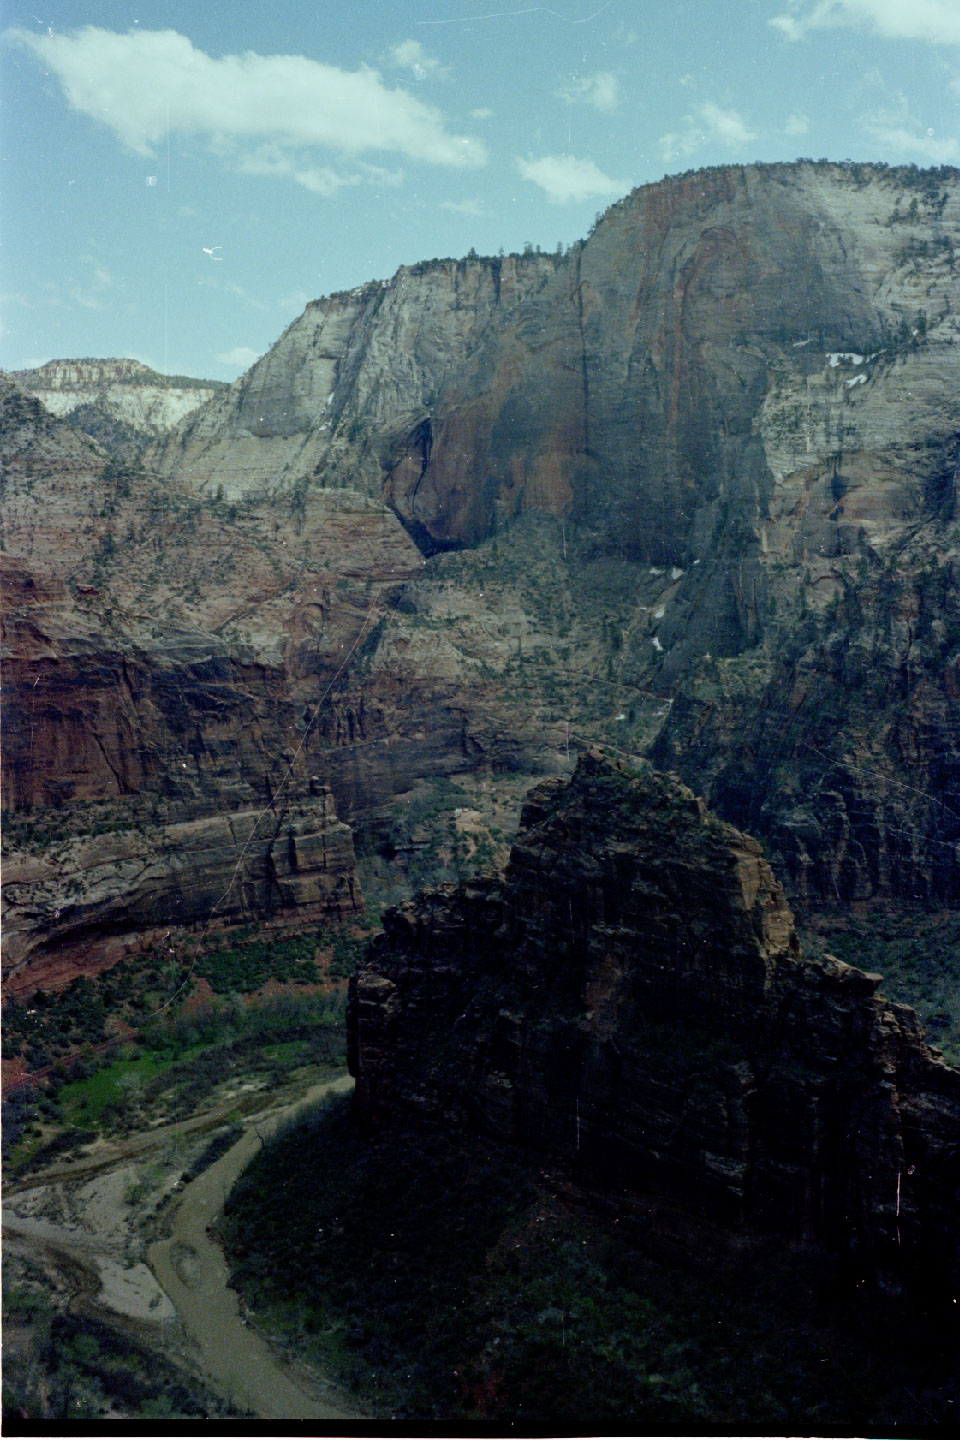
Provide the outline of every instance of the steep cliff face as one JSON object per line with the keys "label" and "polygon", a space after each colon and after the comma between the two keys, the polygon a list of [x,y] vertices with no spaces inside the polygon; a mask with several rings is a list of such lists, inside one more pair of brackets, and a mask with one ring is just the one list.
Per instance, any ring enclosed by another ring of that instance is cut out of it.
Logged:
{"label": "steep cliff face", "polygon": [[471,543],[528,505],[600,521],[608,542],[652,563],[687,563],[704,553],[727,506],[746,532],[794,511],[806,488],[800,474],[850,450],[876,450],[952,430],[958,332],[952,248],[960,237],[960,196],[954,171],[939,176],[802,163],[701,172],[637,190],[608,211],[589,240],[563,257],[530,256],[448,262],[403,269],[391,281],[315,303],[233,390],[169,440],[162,463],[209,484],[219,478],[216,458],[231,441],[245,441],[241,474],[220,476],[238,490],[348,472],[384,494],[435,543]]}
{"label": "steep cliff face", "polygon": [[38,398],[48,412],[69,422],[101,443],[117,459],[132,461],[148,442],[159,437],[224,388],[222,382],[202,381],[182,376],[166,377],[140,362],[127,359],[54,360],[34,369],[12,372],[15,380],[24,390]]}
{"label": "steep cliff face", "polygon": [[[805,164],[721,169],[665,181],[627,196],[567,255],[436,261],[311,305],[248,374],[195,410],[150,452],[158,471],[117,463],[6,379],[2,388],[6,720],[3,793],[11,839],[29,807],[56,809],[56,829],[79,835],[86,825],[178,824],[267,802],[288,766],[329,780],[342,818],[365,829],[365,844],[395,847],[396,817],[419,785],[457,776],[490,824],[492,798],[566,764],[597,738],[676,770],[728,819],[762,833],[794,895],[808,905],[877,899],[953,904],[960,889],[960,770],[956,393],[960,360],[953,263],[960,213],[958,174]],[[73,361],[50,388],[83,380]]]}
{"label": "steep cliff face", "polygon": [[[393,281],[316,303],[242,381],[168,440],[161,464],[198,485],[302,495],[347,483],[387,501],[425,554],[505,535],[521,516],[556,515],[563,544],[529,560],[533,586],[601,557],[621,566],[619,615],[603,615],[604,633],[574,637],[599,682],[619,682],[605,715],[630,715],[649,691],[675,703],[655,727],[649,715],[621,735],[626,750],[652,752],[703,790],[722,813],[765,834],[797,895],[814,903],[883,896],[947,901],[960,890],[960,731],[956,722],[958,513],[955,397],[960,364],[955,255],[960,236],[958,173],[801,163],[693,173],[636,191],[608,211],[588,240],[565,256],[446,262],[400,271]],[[563,601],[540,619],[537,642],[560,672],[571,611]],[[567,703],[565,720],[595,736],[603,715]],[[436,610],[435,593],[419,589],[426,612]],[[491,577],[472,603],[488,606]],[[879,725],[867,717],[882,696]],[[451,645],[471,647],[449,628]]]}
{"label": "steep cliff face", "polygon": [[95,836],[84,836],[47,847],[39,854],[15,850],[5,859],[5,989],[15,993],[42,984],[47,990],[103,958],[117,958],[122,944],[159,929],[256,920],[308,926],[319,919],[350,920],[363,908],[351,830],[337,819],[330,789],[317,782],[314,795],[301,794],[265,810],[244,810],[173,825],[140,825]]}
{"label": "steep cliff face", "polygon": [[[118,941],[163,926],[276,917],[310,923],[316,914],[347,916],[362,903],[349,828],[339,821],[324,781],[314,781],[303,743],[318,698],[362,630],[370,599],[358,582],[289,557],[285,573],[255,546],[260,516],[198,515],[175,487],[109,461],[103,451],[7,380],[0,394],[2,408],[4,553],[1,558],[4,696],[4,971],[14,987],[54,982],[117,952]],[[396,521],[385,535],[378,506],[339,495],[322,516],[325,542],[345,565],[385,587],[402,571],[404,554],[419,567],[420,558]],[[251,585],[265,610],[262,631],[248,612]],[[325,630],[331,654],[316,642],[317,629]]]}
{"label": "steep cliff face", "polygon": [[582,758],[570,783],[549,782],[530,793],[506,875],[427,895],[390,913],[371,961],[352,981],[347,1040],[358,1114],[373,1127],[440,1125],[535,1149],[598,1191],[665,1196],[720,1223],[813,1240],[851,1256],[859,1272],[922,1270],[947,1286],[960,1278],[960,1233],[954,1208],[960,1127],[960,1076],[926,1046],[913,1011],[882,998],[880,977],[832,960],[804,960],[783,895],[756,842],[714,819],[690,791],[667,777],[637,773],[593,751]]}
{"label": "steep cliff face", "polygon": [[370,284],[311,303],[274,346],[245,376],[171,435],[154,456],[163,474],[183,474],[206,489],[222,487],[227,500],[264,490],[283,493],[298,485],[361,487],[380,497],[383,473],[394,465],[394,449],[414,435],[414,451],[429,450],[430,415],[451,369],[477,348],[486,332],[525,295],[542,287],[559,261],[534,255],[493,260],[438,261],[400,269],[390,282]]}
{"label": "steep cliff face", "polygon": [[893,895],[914,904],[955,904],[960,878],[960,725],[960,575],[955,540],[949,531],[919,518],[910,535],[891,547],[884,558],[865,548],[836,567],[829,590],[800,608],[791,630],[784,629],[745,660],[702,659],[680,680],[673,707],[650,753],[655,764],[667,766],[700,787],[731,821],[763,832],[794,895],[803,903],[846,903]]}

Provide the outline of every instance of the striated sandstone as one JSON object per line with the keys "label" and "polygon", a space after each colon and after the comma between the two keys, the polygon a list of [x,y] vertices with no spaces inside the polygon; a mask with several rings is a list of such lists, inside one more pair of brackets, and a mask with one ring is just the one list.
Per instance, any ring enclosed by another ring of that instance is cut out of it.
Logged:
{"label": "striated sandstone", "polygon": [[[960,769],[956,395],[959,353],[953,263],[960,202],[957,173],[807,164],[725,168],[666,180],[628,195],[569,254],[435,261],[311,305],[249,373],[195,410],[151,451],[160,473],[120,465],[2,378],[5,749],[3,798],[11,844],[35,823],[38,834],[185,822],[264,804],[295,756],[298,777],[319,774],[331,783],[340,815],[378,845],[421,782],[480,778],[490,794],[559,768],[597,737],[675,770],[730,821],[763,834],[793,895],[806,905],[882,899],[951,905],[960,891]],[[66,389],[99,363],[106,383],[116,362],[58,362]]]}
{"label": "striated sandstone", "polygon": [[317,781],[313,794],[282,800],[261,810],[248,809],[176,824],[83,837],[52,846],[39,856],[11,850],[4,863],[4,979],[7,990],[27,989],[75,974],[76,958],[107,936],[131,940],[157,929],[261,920],[310,925],[320,919],[349,920],[363,908],[350,828],[338,820],[330,789]]}
{"label": "striated sandstone", "polygon": [[54,360],[34,369],[10,372],[22,389],[37,397],[50,414],[68,421],[103,444],[111,454],[120,459],[131,460],[150,440],[155,440],[224,388],[222,382],[195,380],[189,377],[163,375],[138,361],[127,359]]}
{"label": "striated sandstone", "polygon": [[393,279],[313,303],[251,371],[168,439],[161,454],[163,469],[239,493],[298,482],[335,483],[344,473],[388,498],[411,528],[427,544],[472,543],[528,507],[598,520],[609,542],[651,563],[685,563],[708,548],[725,507],[735,506],[741,528],[760,528],[797,505],[805,472],[842,452],[875,451],[955,430],[952,400],[960,359],[952,246],[960,240],[960,196],[954,171],[937,178],[869,166],[798,164],[730,167],[674,178],[635,191],[608,210],[589,239],[566,255],[444,261],[401,269]]}
{"label": "striated sandstone", "polygon": [[960,1127],[960,1075],[926,1046],[913,1010],[884,1000],[880,976],[834,961],[803,958],[783,894],[756,842],[715,819],[691,792],[669,777],[636,773],[593,750],[581,759],[570,783],[548,782],[530,793],[506,874],[427,894],[389,913],[371,959],[351,982],[347,1048],[360,1119],[374,1128],[432,1124],[532,1148],[597,1192],[660,1197],[734,1229],[744,1227],[820,1244],[849,1258],[857,1275],[881,1273],[894,1278],[920,1273],[939,1288],[960,1282],[960,1230],[955,1205]]}
{"label": "striated sandstone", "polygon": [[[222,483],[234,494],[311,494],[316,487],[358,486],[392,507],[426,555],[508,533],[521,516],[556,515],[577,566],[590,553],[617,560],[626,607],[615,664],[582,634],[576,646],[625,685],[610,717],[626,712],[643,686],[677,702],[663,717],[653,757],[701,789],[728,819],[764,833],[796,895],[813,904],[882,897],[950,902],[960,888],[960,730],[954,698],[958,651],[956,393],[960,367],[955,255],[960,236],[958,172],[804,163],[728,167],[671,178],[633,192],[606,212],[589,238],[565,255],[479,259],[403,268],[392,281],[315,302],[244,379],[169,437],[158,461],[200,488]],[[502,658],[449,627],[442,642],[503,672]],[[542,644],[558,666],[570,612],[551,615]],[[641,752],[655,737],[639,723],[624,748]],[[534,585],[561,557],[530,557]],[[653,573],[671,577],[653,603],[646,591]],[[581,727],[596,736],[599,714]]]}

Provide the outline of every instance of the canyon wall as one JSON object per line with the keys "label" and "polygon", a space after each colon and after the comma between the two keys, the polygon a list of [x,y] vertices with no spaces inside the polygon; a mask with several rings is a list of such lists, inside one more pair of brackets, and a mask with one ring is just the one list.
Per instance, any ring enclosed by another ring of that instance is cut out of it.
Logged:
{"label": "canyon wall", "polygon": [[506,875],[422,895],[385,916],[385,933],[351,984],[347,1045],[358,1116],[372,1130],[434,1126],[532,1149],[599,1195],[613,1190],[620,1206],[663,1198],[722,1227],[751,1229],[820,1244],[847,1257],[856,1275],[920,1276],[944,1290],[960,1281],[960,1233],[955,1206],[960,1128],[960,1075],[925,1043],[914,1011],[883,998],[880,975],[802,955],[784,895],[755,841],[714,818],[701,801],[671,777],[635,770],[593,750],[582,757],[570,782],[550,781],[530,792]]}
{"label": "canyon wall", "polygon": [[237,811],[173,825],[144,825],[50,844],[41,855],[19,853],[5,865],[4,987],[13,994],[42,982],[47,990],[94,962],[118,958],[123,946],[159,930],[255,922],[308,926],[322,920],[349,921],[363,909],[350,828],[338,820],[329,788],[317,782],[313,794],[285,794],[267,809]]}
{"label": "canyon wall", "polygon": [[[675,770],[729,820],[763,835],[794,898],[805,906],[873,900],[951,905],[960,891],[960,574],[956,401],[960,364],[954,252],[960,237],[958,172],[801,163],[699,171],[631,192],[566,254],[437,260],[402,268],[393,279],[313,302],[260,361],[155,441],[142,466],[121,461],[53,416],[9,377],[1,383],[6,844],[34,855],[49,835],[187,823],[266,804],[291,762],[299,783],[319,775],[367,848],[381,844],[419,787],[457,778],[490,825],[496,796],[568,765],[596,739]],[[62,362],[46,389],[94,384],[152,391],[132,362]]]}
{"label": "canyon wall", "polygon": [[104,445],[116,459],[134,460],[145,444],[160,437],[223,388],[222,382],[196,380],[183,376],[166,376],[137,361],[129,359],[53,360],[33,369],[12,372],[19,386],[39,399],[49,413],[66,420]]}
{"label": "canyon wall", "polygon": [[[834,903],[886,894],[917,901],[948,901],[960,884],[960,746],[955,705],[960,648],[957,531],[957,390],[960,368],[955,249],[960,240],[958,172],[801,162],[700,171],[636,190],[605,213],[588,239],[565,255],[439,262],[401,270],[391,281],[316,302],[241,382],[167,440],[159,464],[203,487],[223,483],[236,494],[354,485],[389,505],[426,555],[504,535],[526,513],[556,515],[584,554],[627,562],[621,581],[634,603],[615,662],[623,711],[645,685],[676,701],[660,727],[623,737],[696,784],[726,816],[767,836],[797,896]],[[651,573],[671,577],[658,597],[643,593]]]}

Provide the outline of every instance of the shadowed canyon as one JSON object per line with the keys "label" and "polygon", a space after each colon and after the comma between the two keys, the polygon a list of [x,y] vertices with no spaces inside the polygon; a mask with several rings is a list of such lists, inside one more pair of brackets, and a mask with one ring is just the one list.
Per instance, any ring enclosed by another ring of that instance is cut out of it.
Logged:
{"label": "shadowed canyon", "polygon": [[[599,1385],[598,1424],[945,1424],[960,1399],[953,1306],[960,1281],[960,538],[960,171],[803,161],[696,171],[630,192],[568,251],[430,260],[316,302],[231,386],[157,375],[136,362],[73,360],[1,377],[5,1089],[15,1105],[12,1171],[19,1190],[67,1183],[47,1173],[64,1149],[88,1167],[101,1146],[97,1067],[137,1065],[132,1106],[142,1130],[204,1112],[234,1143],[272,1086],[285,1105],[349,1060],[354,1098],[266,1141],[217,1222],[249,1310],[381,1416],[577,1421]],[[727,1393],[719,1351],[695,1322],[731,1283],[751,1295],[740,1330],[721,1312],[727,1350],[774,1354],[791,1324],[797,1374]],[[436,1251],[468,1297],[461,1321],[445,1326],[455,1299],[423,1278],[424,1237],[406,1212],[435,1213],[445,1193],[477,1238],[463,1249],[438,1221]],[[152,1176],[152,1241],[193,1174],[177,1200],[178,1158]],[[928,1360],[892,1361],[892,1335],[909,1313]],[[190,1066],[212,1035],[228,1059],[201,1093]],[[429,1316],[423,1351],[388,1277]],[[392,1250],[374,1220],[376,1195],[396,1229]],[[776,1272],[795,1317],[774,1323]],[[871,1331],[855,1306],[862,1287],[874,1303]],[[251,1029],[259,1004],[270,1010],[270,1036]],[[844,1367],[868,1367],[859,1401]]]}

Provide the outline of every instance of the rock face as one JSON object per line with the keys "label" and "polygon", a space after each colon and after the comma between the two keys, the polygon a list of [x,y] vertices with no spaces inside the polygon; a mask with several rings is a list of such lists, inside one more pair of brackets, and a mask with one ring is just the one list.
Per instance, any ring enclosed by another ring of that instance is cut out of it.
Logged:
{"label": "rock face", "polygon": [[371,1127],[442,1125],[534,1149],[600,1193],[662,1195],[727,1227],[747,1227],[819,1243],[850,1256],[857,1271],[922,1272],[946,1286],[960,1280],[960,1225],[955,1207],[960,1161],[960,1075],[925,1045],[914,1011],[883,999],[880,977],[832,960],[804,960],[783,894],[756,842],[713,818],[689,790],[668,777],[637,773],[595,751],[582,757],[571,782],[550,781],[531,792],[506,874],[419,897],[385,916],[385,934],[351,986],[347,1042],[359,1116]]}
{"label": "rock face", "polygon": [[690,564],[733,522],[764,551],[801,523],[814,471],[842,456],[953,434],[959,327],[952,248],[960,239],[960,189],[955,171],[921,173],[804,163],[730,168],[670,179],[634,192],[607,211],[589,239],[566,255],[437,262],[401,269],[392,280],[314,303],[250,372],[166,442],[162,467],[243,491],[309,479],[330,484],[345,470],[389,497],[401,516],[433,544],[473,543],[528,506],[600,521],[608,542],[651,564]]}
{"label": "rock face", "polygon": [[[956,702],[960,660],[957,431],[954,398],[960,378],[955,250],[960,241],[959,173],[801,162],[794,165],[730,167],[669,179],[627,195],[566,255],[442,262],[402,269],[392,281],[314,303],[243,380],[171,435],[158,458],[163,471],[237,496],[355,486],[389,504],[426,555],[506,533],[525,514],[556,515],[564,525],[561,570],[569,538],[582,540],[575,564],[600,554],[623,565],[616,654],[599,660],[623,686],[614,716],[647,687],[676,702],[655,729],[639,725],[626,746],[678,771],[730,819],[764,833],[796,894],[812,904],[882,896],[947,903],[960,892],[960,738]],[[549,616],[555,652],[570,617]],[[647,594],[653,574],[665,577],[658,595]]]}
{"label": "rock face", "polygon": [[12,372],[20,387],[40,400],[48,412],[71,423],[101,443],[115,459],[132,460],[148,441],[157,439],[224,388],[222,382],[196,380],[185,376],[166,377],[137,361],[126,359],[54,360],[34,369]]}
{"label": "rock face", "polygon": [[[326,781],[312,779],[303,741],[317,700],[318,666],[314,621],[336,609],[328,637],[335,652],[357,641],[369,600],[357,586],[357,624],[330,602],[340,577],[312,572],[299,605],[254,648],[255,630],[235,636],[230,623],[254,584],[264,604],[288,589],[254,547],[225,517],[206,516],[207,534],[192,560],[176,536],[198,521],[174,490],[108,461],[102,450],[8,380],[0,387],[3,427],[3,553],[1,561],[4,697],[4,976],[13,989],[53,983],[114,957],[146,930],[257,918],[309,925],[319,915],[347,919],[362,903],[350,828],[339,821]],[[395,577],[400,553],[419,557],[397,522],[385,537],[378,506],[340,496],[325,509],[325,539],[350,565],[369,542],[372,520],[380,564],[362,567],[371,575]],[[188,577],[195,566],[220,613],[162,612],[165,574],[180,605],[185,590],[204,598]],[[283,642],[290,669],[300,680],[299,695],[289,689]]]}
{"label": "rock face", "polygon": [[80,838],[49,849],[42,856],[12,852],[5,864],[5,986],[12,991],[42,983],[48,988],[75,972],[77,956],[97,954],[97,943],[105,937],[131,939],[160,928],[270,920],[307,925],[319,919],[349,920],[363,908],[350,828],[338,820],[329,788],[317,782],[314,795],[282,800],[267,809],[241,811],[183,823]]}
{"label": "rock face", "polygon": [[[312,304],[253,368],[156,440],[143,467],[121,462],[1,376],[5,732],[3,797],[8,843],[41,849],[46,837],[189,823],[266,804],[294,756],[298,783],[319,774],[370,851],[418,787],[455,778],[489,795],[559,769],[597,739],[676,771],[729,821],[762,834],[792,895],[806,906],[876,900],[952,906],[960,892],[960,553],[956,400],[960,371],[954,253],[960,238],[960,175],[806,163],[727,168],[669,179],[626,196],[567,254],[434,261]],[[56,362],[39,393],[138,395],[135,422],[150,423],[153,379],[130,362]]]}
{"label": "rock face", "polygon": [[[419,457],[430,450],[431,416],[452,364],[458,366],[525,296],[542,288],[560,263],[558,258],[535,255],[489,260],[440,261],[401,268],[389,283],[376,282],[311,303],[268,353],[216,400],[179,427],[155,452],[162,473],[188,475],[194,483],[213,490],[221,486],[227,500],[262,491],[284,492],[296,485],[363,487],[379,498],[385,477],[404,464],[410,469],[409,450]],[[421,521],[409,506],[397,504],[398,513],[415,528]],[[452,537],[421,532],[427,547]],[[416,488],[409,477],[398,490]]]}

